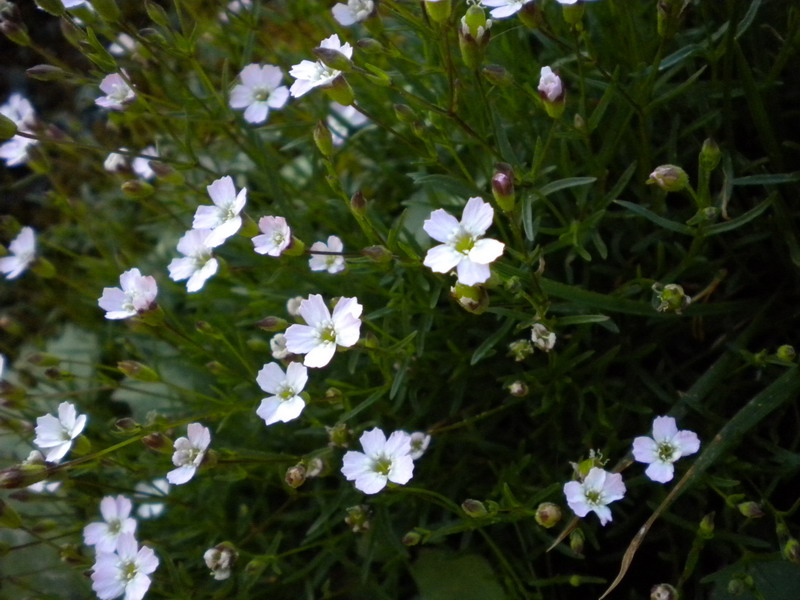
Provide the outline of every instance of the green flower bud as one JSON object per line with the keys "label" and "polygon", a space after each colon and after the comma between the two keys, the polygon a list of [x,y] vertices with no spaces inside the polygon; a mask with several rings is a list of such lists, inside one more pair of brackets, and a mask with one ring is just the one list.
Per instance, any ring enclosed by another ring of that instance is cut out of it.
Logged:
{"label": "green flower bud", "polygon": [[510,343],[508,347],[509,351],[508,356],[512,356],[516,362],[520,362],[534,353],[534,349],[530,340],[521,339]]}
{"label": "green flower bud", "polygon": [[468,517],[475,518],[482,518],[487,516],[488,512],[483,502],[475,499],[468,499],[461,503],[461,508]]}
{"label": "green flower bud", "polygon": [[68,74],[61,68],[53,65],[45,64],[40,64],[27,69],[26,74],[30,77],[42,81],[60,81],[68,78]]}
{"label": "green flower bud", "polygon": [[721,159],[721,151],[717,143],[711,138],[707,138],[703,143],[699,157],[699,162],[702,169],[707,172],[712,172],[718,165]]}
{"label": "green flower bud", "polygon": [[127,198],[136,199],[146,198],[152,195],[155,191],[152,185],[146,182],[138,180],[128,180],[121,185],[121,191]]}
{"label": "green flower bud", "polygon": [[[70,20],[63,18],[60,21],[60,26],[62,34],[69,43],[75,47],[80,48],[80,43],[85,41],[87,38],[87,34]],[[60,0],[56,0],[60,5]]]}
{"label": "green flower bud", "polygon": [[356,41],[356,46],[363,51],[368,54],[374,54],[379,53],[384,51],[383,45],[378,41],[372,38],[363,38]]}
{"label": "green flower bud", "polygon": [[333,156],[333,146],[332,135],[326,124],[322,121],[318,121],[313,131],[313,139],[319,151],[324,157],[329,158]]}
{"label": "green flower bud", "polygon": [[29,46],[31,41],[24,24],[8,20],[0,20],[0,33],[4,34],[9,40],[18,45],[23,46]]}
{"label": "green flower bud", "polygon": [[256,325],[260,328],[269,332],[280,332],[285,331],[289,324],[287,320],[274,316],[269,316],[257,322]]}
{"label": "green flower bud", "polygon": [[657,167],[650,175],[650,178],[645,182],[648,184],[656,184],[662,189],[668,192],[677,192],[686,188],[689,184],[689,178],[685,171],[679,166],[669,164],[665,164]]}
{"label": "green flower bud", "polygon": [[776,352],[776,357],[780,360],[788,362],[793,362],[796,357],[796,353],[794,348],[790,345],[781,345]]}
{"label": "green flower bud", "polygon": [[345,448],[349,447],[350,436],[350,432],[346,424],[340,423],[333,427],[325,426],[328,434],[329,440],[328,444],[331,446]]}
{"label": "green flower bud", "polygon": [[115,427],[118,431],[126,433],[135,433],[141,430],[141,427],[134,419],[127,417],[119,419],[115,422]]}
{"label": "green flower bud", "polygon": [[355,533],[359,533],[368,531],[372,525],[369,520],[370,510],[367,505],[357,505],[346,508],[347,516],[344,521],[351,529]]}
{"label": "green flower bud", "polygon": [[782,549],[782,553],[785,558],[795,564],[800,564],[800,542],[794,538],[790,538],[785,544]]}
{"label": "green flower bud", "polygon": [[144,6],[148,16],[155,23],[167,29],[170,27],[169,17],[163,7],[151,0],[145,0]]}
{"label": "green flower bud", "polygon": [[748,518],[759,518],[764,516],[765,514],[760,504],[753,501],[745,501],[737,504],[737,508],[742,515]]}
{"label": "green flower bud", "polygon": [[361,254],[366,257],[377,263],[389,263],[393,258],[393,254],[385,247],[381,245],[375,245],[373,246],[366,247],[361,250]]}
{"label": "green flower bud", "polygon": [[161,379],[157,372],[145,365],[136,361],[126,361],[119,361],[117,364],[118,369],[124,374],[134,380],[145,382],[156,382],[161,381]]}
{"label": "green flower bud", "polygon": [[335,78],[329,87],[324,88],[325,93],[333,100],[344,106],[349,106],[354,103],[355,99],[353,91],[349,84],[343,75],[340,75]]}
{"label": "green flower bud", "polygon": [[520,20],[525,26],[531,29],[537,29],[541,27],[544,22],[544,18],[541,10],[539,7],[537,2],[529,2],[524,4],[521,10],[517,13]]}
{"label": "green flower bud", "polygon": [[286,471],[285,478],[286,484],[292,488],[299,488],[306,481],[306,468],[302,463],[291,467]]}
{"label": "green flower bud", "polygon": [[515,194],[513,174],[509,165],[497,165],[498,170],[492,177],[491,183],[493,195],[499,207],[506,213],[513,211],[515,204]]}
{"label": "green flower bud", "polygon": [[366,199],[362,191],[358,190],[351,198],[350,203],[350,207],[351,211],[354,215],[363,217],[366,213],[367,203]]}
{"label": "green flower bud", "polygon": [[535,517],[536,522],[541,526],[549,529],[556,525],[561,520],[562,512],[559,506],[551,502],[544,502],[539,504],[536,510]]}
{"label": "green flower bud", "polygon": [[166,454],[172,454],[173,446],[173,442],[165,434],[158,432],[154,432],[143,437],[141,441],[147,447],[154,451]]}
{"label": "green flower bud", "polygon": [[4,115],[0,114],[0,142],[5,141],[12,138],[16,135],[17,131],[17,126],[15,122]]}
{"label": "green flower bud", "polygon": [[711,539],[714,535],[715,525],[714,521],[715,517],[715,512],[711,512],[703,517],[699,525],[698,534],[701,538],[706,539]]}
{"label": "green flower bud", "polygon": [[313,48],[313,53],[327,66],[338,71],[347,72],[353,69],[353,63],[347,56],[335,49],[321,47]]}
{"label": "green flower bud", "polygon": [[403,545],[408,546],[415,546],[420,543],[422,537],[420,533],[413,530],[408,532],[402,537],[401,541]]}
{"label": "green flower bud", "polygon": [[504,67],[497,65],[488,65],[482,69],[481,73],[490,83],[499,87],[507,87],[513,83],[513,76]]}
{"label": "green flower bud", "polygon": [[450,289],[451,296],[465,311],[478,315],[486,311],[489,305],[489,298],[488,293],[482,285],[469,286],[459,283]]}
{"label": "green flower bud", "polygon": [[687,307],[691,302],[691,297],[685,294],[682,286],[675,284],[668,284],[662,287],[658,282],[651,287],[657,296],[656,297],[657,304],[656,309],[659,312],[673,312],[677,314],[681,314],[682,309]]}
{"label": "green flower bud", "polygon": [[440,23],[447,21],[450,16],[452,11],[451,0],[425,0],[425,8],[428,15],[433,22]]}
{"label": "green flower bud", "polygon": [[571,532],[569,536],[569,544],[571,549],[575,554],[582,555],[584,551],[585,541],[585,537],[580,528],[577,528]]}
{"label": "green flower bud", "polygon": [[396,118],[401,122],[408,123],[413,123],[417,118],[416,113],[409,106],[405,104],[398,103],[393,106]]}
{"label": "green flower bud", "polygon": [[580,2],[572,5],[562,5],[562,11],[563,17],[566,23],[575,26],[581,23],[585,10],[584,4]]}

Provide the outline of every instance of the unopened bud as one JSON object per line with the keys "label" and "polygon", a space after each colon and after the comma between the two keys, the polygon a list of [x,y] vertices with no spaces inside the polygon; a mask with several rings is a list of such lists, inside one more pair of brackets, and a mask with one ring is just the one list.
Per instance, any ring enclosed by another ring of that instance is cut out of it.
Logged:
{"label": "unopened bud", "polygon": [[[76,47],[80,47],[80,43],[87,39],[87,34],[70,20],[65,18],[60,18],[60,26],[62,34],[69,43]],[[60,0],[54,0],[56,1],[60,3]]]}
{"label": "unopened bud", "polygon": [[513,357],[515,361],[519,362],[523,360],[534,353],[534,348],[532,344],[529,340],[521,339],[510,343],[508,347],[509,351],[509,356]]}
{"label": "unopened bud", "polygon": [[715,523],[714,521],[715,517],[715,512],[711,512],[703,517],[699,525],[698,534],[701,538],[706,539],[710,539],[714,537]]}
{"label": "unopened bud", "polygon": [[273,316],[269,316],[255,323],[257,326],[262,329],[269,332],[283,332],[289,325],[288,321],[279,317]]}
{"label": "unopened bud", "polygon": [[566,23],[575,26],[581,22],[585,11],[583,3],[577,3],[570,5],[562,5],[562,11],[563,17]]}
{"label": "unopened bud", "polygon": [[154,432],[143,437],[141,441],[144,445],[152,450],[163,453],[172,453],[173,443],[165,434],[158,432]]}
{"label": "unopened bud", "polygon": [[501,66],[497,65],[488,65],[483,68],[481,72],[483,75],[490,83],[499,87],[505,87],[511,85],[513,82],[513,77],[508,70]]}
{"label": "unopened bud", "polygon": [[489,305],[489,295],[485,288],[481,285],[470,286],[458,283],[450,289],[451,296],[465,311],[478,315],[486,311]]}
{"label": "unopened bud", "polygon": [[151,0],[145,0],[144,4],[145,10],[149,18],[155,23],[168,29],[170,25],[168,16],[163,7]]}
{"label": "unopened bud", "polygon": [[461,507],[466,515],[472,518],[480,518],[485,517],[489,514],[483,502],[475,499],[468,499],[462,502]]}
{"label": "unopened bud", "polygon": [[339,71],[346,72],[352,69],[353,65],[352,61],[345,55],[341,52],[331,48],[318,47],[313,49],[313,53],[319,58],[322,63],[331,68]]}
{"label": "unopened bud", "polygon": [[800,542],[794,538],[790,538],[784,545],[782,549],[782,553],[785,558],[793,563],[800,564]]}
{"label": "unopened bud", "polygon": [[324,88],[325,93],[333,100],[344,106],[349,106],[353,104],[355,100],[354,94],[352,89],[344,76],[345,75],[340,75],[334,79],[330,86]]}
{"label": "unopened bud", "polygon": [[524,382],[520,381],[513,381],[508,387],[509,393],[513,396],[518,397],[522,397],[526,396],[529,392],[529,388]]}
{"label": "unopened bud", "polygon": [[788,362],[793,362],[796,357],[796,352],[792,345],[782,345],[777,349],[776,353],[776,357],[780,360]]}
{"label": "unopened bud", "polygon": [[703,143],[700,153],[699,160],[699,164],[703,170],[710,173],[717,167],[721,159],[721,151],[717,143],[711,138],[707,138]]}
{"label": "unopened bud", "polygon": [[437,23],[443,23],[449,18],[452,10],[451,0],[425,0],[425,6],[426,12],[431,20]]}
{"label": "unopened bud", "polygon": [[656,294],[656,310],[659,312],[673,312],[680,315],[682,310],[691,304],[691,297],[685,294],[682,286],[675,284],[668,284],[662,287],[658,282],[651,287]]}
{"label": "unopened bud", "polygon": [[361,38],[356,42],[356,46],[363,51],[368,54],[375,54],[383,51],[384,49],[383,45],[378,41],[372,38]]}
{"label": "unopened bud", "polygon": [[7,20],[0,20],[0,33],[4,34],[9,40],[21,46],[30,46],[30,38],[24,25],[19,23]]}
{"label": "unopened bud", "polygon": [[229,578],[231,573],[231,569],[238,557],[238,553],[232,543],[228,542],[224,542],[214,547],[207,550],[203,556],[205,562],[215,580],[224,580]]}
{"label": "unopened bud", "polygon": [[17,126],[15,122],[4,115],[0,113],[0,142],[5,141],[12,138],[16,135],[17,131]]}
{"label": "unopened bud", "polygon": [[323,121],[318,121],[313,131],[313,136],[315,144],[322,155],[327,158],[333,157],[333,144],[331,132]]}
{"label": "unopened bud", "polygon": [[361,254],[366,257],[377,263],[386,263],[391,261],[394,255],[385,247],[381,245],[376,245],[364,248],[361,250]]}
{"label": "unopened bud", "polygon": [[364,195],[361,190],[357,190],[353,195],[350,200],[350,208],[352,213],[358,216],[364,216],[366,213],[367,205],[367,201]]}
{"label": "unopened bud", "polygon": [[737,508],[742,515],[748,518],[759,518],[764,516],[765,514],[760,504],[753,501],[746,501],[738,504]]}
{"label": "unopened bud", "polygon": [[536,510],[535,517],[536,522],[543,527],[550,528],[556,525],[561,520],[562,512],[559,506],[551,502],[544,502],[539,504]]}
{"label": "unopened bud", "polygon": [[657,167],[650,175],[649,179],[645,182],[648,184],[655,184],[662,189],[668,192],[677,192],[686,188],[689,184],[689,179],[687,173],[679,166],[669,164],[665,164]]}
{"label": "unopened bud", "polygon": [[346,508],[347,516],[344,521],[351,529],[355,533],[365,532],[370,529],[371,525],[369,518],[370,513],[368,505],[357,505]]}
{"label": "unopened bud", "polygon": [[401,122],[408,123],[413,123],[417,119],[417,115],[407,104],[398,103],[393,106],[396,118]]}
{"label": "unopened bud", "polygon": [[140,425],[133,419],[128,417],[123,418],[119,419],[115,422],[115,427],[118,431],[128,433],[135,433],[141,429]]}
{"label": "unopened bud", "polygon": [[401,540],[402,544],[409,547],[418,545],[422,538],[420,533],[414,530],[411,530],[404,535]]}
{"label": "unopened bud", "polygon": [[56,66],[47,64],[41,64],[28,68],[25,73],[30,77],[42,81],[57,81],[65,79],[68,74],[62,69]]}
{"label": "unopened bud", "polygon": [[306,468],[306,478],[312,478],[317,477],[322,474],[322,473],[325,468],[325,462],[319,457],[314,457],[307,461]]}
{"label": "unopened bud", "polygon": [[569,536],[569,542],[570,548],[575,554],[582,555],[584,551],[585,541],[585,536],[580,528],[577,528],[571,532]]}
{"label": "unopened bud", "polygon": [[161,380],[160,376],[151,368],[137,361],[121,361],[117,363],[118,369],[124,374],[134,380],[145,382],[156,382]]}
{"label": "unopened bud", "polygon": [[128,180],[121,185],[121,191],[127,198],[136,199],[146,198],[152,195],[155,191],[152,185],[146,182],[139,180]]}
{"label": "unopened bud", "polygon": [[653,586],[651,589],[650,596],[650,600],[679,600],[679,594],[675,587],[669,584],[664,583]]}
{"label": "unopened bud", "polygon": [[292,488],[299,488],[306,481],[306,470],[305,466],[301,464],[297,464],[297,465],[290,467],[285,474],[285,483]]}

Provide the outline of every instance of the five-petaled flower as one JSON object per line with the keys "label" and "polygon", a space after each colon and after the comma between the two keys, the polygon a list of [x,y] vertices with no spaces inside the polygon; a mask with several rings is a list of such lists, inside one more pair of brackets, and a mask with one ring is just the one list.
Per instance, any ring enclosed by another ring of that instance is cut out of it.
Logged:
{"label": "five-petaled flower", "polygon": [[134,534],[137,526],[136,520],[130,517],[132,506],[131,500],[119,494],[117,497],[107,496],[101,499],[100,508],[104,521],[90,523],[84,528],[83,535],[85,544],[95,547],[97,552],[115,552],[118,540],[122,534]]}
{"label": "five-petaled flower", "polygon": [[364,452],[349,451],[344,454],[341,471],[347,480],[354,480],[356,488],[367,494],[375,494],[384,488],[388,481],[402,485],[408,482],[413,475],[414,461],[411,455],[411,437],[405,431],[396,431],[387,438],[381,429],[375,428],[364,432],[359,439]]}
{"label": "five-petaled flower", "polygon": [[338,3],[332,7],[332,13],[336,21],[343,26],[349,26],[367,19],[374,11],[374,0],[347,0],[346,4],[342,3]]}
{"label": "five-petaled flower", "polygon": [[35,250],[36,244],[34,230],[30,227],[23,227],[16,238],[9,245],[10,255],[0,258],[0,272],[4,273],[6,279],[13,279],[19,276],[29,265],[35,259]]}
{"label": "five-petaled flower", "polygon": [[591,511],[595,512],[603,525],[612,520],[611,512],[607,505],[624,497],[626,490],[621,474],[608,472],[598,467],[593,466],[582,482],[572,481],[565,483],[563,489],[568,505],[578,517],[584,517]]}
{"label": "five-petaled flower", "polygon": [[257,375],[256,381],[262,390],[273,395],[263,399],[256,412],[258,416],[264,419],[266,426],[278,422],[287,422],[298,417],[305,406],[305,402],[300,395],[308,380],[308,372],[306,366],[297,362],[290,363],[285,373],[277,363],[273,362],[264,365]]}
{"label": "five-petaled flower", "polygon": [[207,192],[213,202],[212,206],[203,205],[197,208],[193,220],[193,229],[206,229],[210,231],[204,242],[207,246],[212,248],[221,244],[240,229],[242,222],[240,214],[247,200],[247,188],[242,188],[237,195],[232,178],[227,175],[207,185]]}
{"label": "five-petaled flower", "polygon": [[98,301],[98,306],[107,311],[105,317],[109,319],[124,319],[148,311],[154,307],[157,290],[156,280],[151,276],[143,276],[136,267],[120,274],[120,287],[104,288],[102,295]]}
{"label": "five-petaled flower", "polygon": [[134,535],[130,533],[120,535],[115,552],[98,552],[91,577],[92,581],[92,588],[100,600],[112,600],[124,594],[124,600],[141,600],[149,588],[151,581],[149,575],[155,571],[158,566],[159,561],[151,547],[145,546],[139,547]]}
{"label": "five-petaled flower", "polygon": [[121,111],[125,109],[125,106],[135,98],[136,94],[126,81],[128,77],[126,72],[122,71],[125,77],[118,73],[108,75],[100,82],[100,88],[106,95],[98,98],[94,101],[97,105],[108,109]]}
{"label": "five-petaled flower", "polygon": [[652,437],[642,436],[635,438],[633,444],[633,454],[636,461],[649,464],[645,472],[651,480],[663,483],[669,482],[674,477],[674,468],[673,463],[681,457],[696,453],[699,449],[700,443],[698,436],[694,432],[686,430],[679,431],[674,418],[666,416],[654,418],[652,429]]}
{"label": "five-petaled flower", "polygon": [[[334,235],[328,237],[327,243],[319,241],[311,245],[309,251],[312,255],[309,261],[309,266],[312,271],[326,271],[331,274],[339,273],[345,269],[345,262],[344,257],[340,254],[326,254],[329,253],[341,253],[343,250],[343,244],[340,238]],[[316,251],[323,254],[315,254]]]}
{"label": "five-petaled flower", "polygon": [[289,90],[284,86],[280,85],[283,75],[279,67],[272,65],[248,64],[239,74],[242,83],[237,85],[232,89],[229,100],[230,107],[237,110],[245,109],[244,116],[245,120],[254,124],[262,123],[267,120],[270,108],[279,109],[285,105],[289,96]]}
{"label": "five-petaled flower", "polygon": [[521,10],[523,6],[534,0],[481,0],[481,4],[492,9],[490,13],[493,18],[500,19],[512,16]]}
{"label": "five-petaled flower", "polygon": [[[0,113],[15,123],[19,132],[30,133],[36,122],[36,116],[32,105],[25,97],[18,93],[12,93],[0,108]],[[29,147],[38,143],[37,140],[15,134],[12,138],[0,144],[0,159],[3,159],[8,167],[13,167],[25,163],[27,159],[27,152]]]}
{"label": "five-petaled flower", "polygon": [[203,461],[211,439],[210,430],[199,423],[190,423],[187,428],[187,437],[181,437],[175,440],[172,461],[177,468],[167,473],[167,481],[174,485],[180,485],[190,481]]}
{"label": "five-petaled flower", "polygon": [[212,231],[204,229],[191,229],[178,241],[177,250],[185,257],[173,259],[168,266],[170,278],[175,281],[187,280],[187,292],[195,292],[201,289],[207,280],[217,272],[218,263],[212,254],[212,247],[208,244],[207,240]]}
{"label": "five-petaled flower", "polygon": [[489,264],[503,254],[504,244],[496,240],[482,237],[492,223],[494,213],[493,208],[479,197],[474,197],[469,199],[463,211],[461,222],[441,208],[433,211],[429,219],[424,222],[423,228],[433,239],[443,243],[428,250],[423,263],[437,273],[447,273],[456,267],[459,283],[470,286],[485,282],[491,275]]}
{"label": "five-petaled flower", "polygon": [[293,324],[286,331],[286,347],[290,353],[305,354],[304,365],[314,368],[323,367],[329,363],[335,352],[337,345],[345,347],[353,346],[359,339],[361,322],[360,318],[363,308],[356,298],[341,297],[335,307],[332,316],[321,295],[313,294],[301,302],[299,313],[307,324]]}
{"label": "five-petaled flower", "polygon": [[[313,62],[308,60],[304,60],[293,66],[288,73],[297,80],[290,86],[290,94],[294,97],[299,97],[316,87],[330,86],[336,78],[340,75],[341,71],[329,67],[320,61]],[[352,58],[353,50],[349,43],[342,44],[338,36],[334,34],[320,42],[320,48],[338,51],[348,59]]]}
{"label": "five-petaled flower", "polygon": [[35,430],[36,436],[33,443],[43,449],[48,449],[45,458],[47,462],[55,463],[61,460],[71,448],[73,440],[78,437],[83,430],[87,419],[86,415],[78,415],[74,405],[68,402],[62,402],[58,407],[58,418],[48,414],[37,418],[37,424]]}
{"label": "five-petaled flower", "polygon": [[274,257],[278,257],[291,244],[291,230],[284,217],[276,216],[264,216],[259,219],[258,226],[262,234],[251,239],[256,253],[263,254]]}

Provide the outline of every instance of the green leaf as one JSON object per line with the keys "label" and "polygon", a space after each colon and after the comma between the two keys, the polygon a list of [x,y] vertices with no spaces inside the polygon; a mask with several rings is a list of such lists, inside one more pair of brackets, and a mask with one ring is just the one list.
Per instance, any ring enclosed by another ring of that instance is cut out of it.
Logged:
{"label": "green leaf", "polygon": [[500,118],[500,111],[496,110],[491,110],[492,117],[496,140],[499,147],[500,153],[504,160],[516,168],[519,166],[520,162],[511,145],[503,124]]}
{"label": "green leaf", "polygon": [[737,24],[737,28],[735,38],[737,41],[749,28],[753,22],[762,0],[753,0],[750,5],[747,12],[740,22]]}
{"label": "green leaf", "polygon": [[616,200],[615,202],[634,213],[656,224],[665,229],[687,235],[695,234],[691,228],[684,224],[667,219],[637,204],[621,200]]}
{"label": "green leaf", "polygon": [[447,551],[422,549],[418,559],[411,568],[411,573],[419,589],[420,597],[426,600],[505,600],[507,596],[495,576],[488,562],[482,557],[471,554],[453,554]]}
{"label": "green leaf", "polygon": [[775,174],[767,174],[748,176],[733,179],[732,185],[737,186],[762,185],[775,185],[800,181],[800,171],[796,171],[791,173]]}
{"label": "green leaf", "polygon": [[772,204],[772,199],[769,198],[749,211],[729,221],[715,224],[705,229],[705,234],[710,236],[734,230],[757,218]]}
{"label": "green leaf", "polygon": [[511,329],[515,322],[513,319],[509,318],[498,328],[478,346],[471,357],[470,364],[474,365],[487,355],[487,354]]}
{"label": "green leaf", "polygon": [[457,196],[462,197],[468,197],[481,194],[480,190],[468,184],[465,180],[447,175],[439,174],[431,174],[421,175],[412,173],[408,176],[419,186],[431,187],[448,191]]}
{"label": "green leaf", "polygon": [[596,181],[596,177],[571,177],[551,182],[543,186],[536,191],[537,194],[544,197],[561,190],[590,184]]}
{"label": "green leaf", "polygon": [[588,314],[584,315],[574,315],[558,318],[557,321],[558,326],[566,326],[591,323],[596,323],[605,322],[610,320],[609,316],[598,314]]}

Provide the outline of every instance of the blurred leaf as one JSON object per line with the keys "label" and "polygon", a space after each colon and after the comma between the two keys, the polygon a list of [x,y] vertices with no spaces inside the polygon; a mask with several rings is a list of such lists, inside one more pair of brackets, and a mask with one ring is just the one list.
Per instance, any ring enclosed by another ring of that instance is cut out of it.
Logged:
{"label": "blurred leaf", "polygon": [[411,567],[411,573],[418,587],[422,600],[505,600],[507,596],[495,577],[489,564],[484,558],[471,554],[454,554],[446,551],[422,549],[419,557]]}

